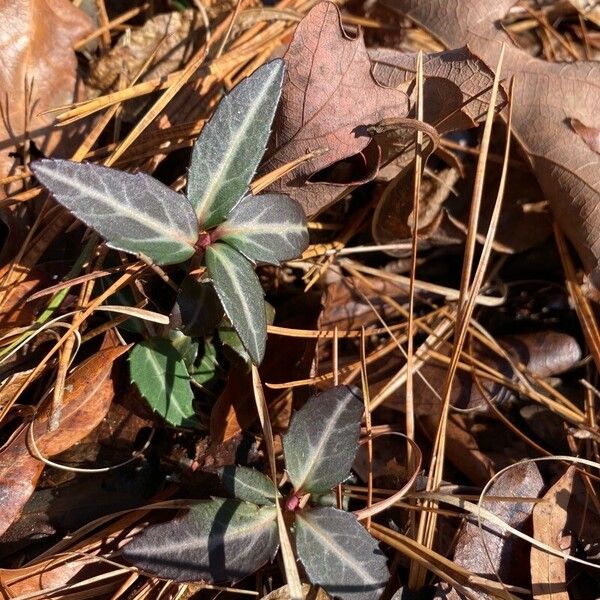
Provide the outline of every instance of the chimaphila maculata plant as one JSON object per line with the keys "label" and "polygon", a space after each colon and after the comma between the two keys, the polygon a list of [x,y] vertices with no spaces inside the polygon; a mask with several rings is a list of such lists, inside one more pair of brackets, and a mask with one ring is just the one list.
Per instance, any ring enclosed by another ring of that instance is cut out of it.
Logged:
{"label": "chimaphila maculata plant", "polygon": [[[53,194],[54,198],[87,225],[104,237],[108,246],[139,256],[158,265],[178,264],[194,257],[205,265],[208,278],[201,282],[184,280],[189,296],[189,287],[206,288],[207,280],[212,285],[229,321],[237,333],[250,360],[256,364],[261,362],[265,351],[267,322],[263,290],[254,269],[257,262],[276,265],[300,255],[308,245],[308,233],[305,216],[299,204],[285,195],[273,194],[251,195],[249,187],[265,150],[282,87],[284,64],[280,59],[264,65],[238,84],[220,103],[194,145],[188,176],[186,196],[176,192],[147,174],[132,174],[92,164],[50,159],[37,161],[30,166],[39,182]],[[182,425],[191,411],[192,391],[180,388],[179,398],[163,386],[163,398],[155,391],[142,392],[158,412],[174,425]],[[163,368],[161,362],[172,364],[168,341],[162,338],[135,348],[132,353],[132,378],[139,384],[136,373],[145,375]],[[174,372],[173,377],[179,382],[184,373]],[[200,292],[191,300],[200,302]],[[186,370],[180,360],[177,367]]]}
{"label": "chimaphila maculata plant", "polygon": [[209,276],[228,317],[238,332],[253,362],[259,364],[264,353],[266,334],[266,320],[262,290],[251,263],[279,264],[301,254],[308,244],[308,234],[304,214],[298,203],[281,194],[247,195],[249,186],[264,152],[281,91],[284,67],[282,61],[277,60],[264,65],[234,88],[221,102],[195,144],[189,169],[187,195],[180,195],[147,174],[131,174],[91,164],[82,164],[64,160],[40,160],[31,165],[37,179],[72,213],[103,236],[110,247],[146,257],[159,266],[180,263],[199,253],[203,255]]}
{"label": "chimaphila maculata plant", "polygon": [[283,497],[272,480],[259,471],[245,467],[226,467],[220,471],[222,486],[233,499],[217,498],[190,501],[188,507],[172,520],[148,527],[123,548],[123,555],[127,561],[152,574],[177,581],[235,582],[253,573],[274,558],[279,546],[276,500],[280,503],[286,524],[291,530],[297,555],[309,580],[323,587],[331,596],[345,600],[375,600],[381,595],[389,577],[386,558],[377,543],[351,513],[336,508],[332,488],[347,478],[358,448],[360,426],[364,405],[356,390],[347,386],[337,386],[312,398],[293,416],[289,430],[282,440],[287,473],[292,489]]}

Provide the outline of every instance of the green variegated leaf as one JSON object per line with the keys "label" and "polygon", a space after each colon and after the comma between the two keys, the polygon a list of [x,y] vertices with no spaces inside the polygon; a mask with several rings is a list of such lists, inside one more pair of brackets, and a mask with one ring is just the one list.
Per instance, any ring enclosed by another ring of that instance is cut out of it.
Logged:
{"label": "green variegated leaf", "polygon": [[188,178],[187,196],[196,210],[201,229],[209,229],[220,224],[246,193],[265,150],[280,95],[284,71],[283,60],[275,60],[260,67],[250,76],[242,81],[220,102],[211,119],[205,126],[193,149]]}
{"label": "green variegated leaf", "polygon": [[273,505],[276,497],[276,489],[272,480],[262,473],[254,469],[242,466],[229,465],[219,469],[218,473],[223,486],[228,493],[238,499],[260,505]]}
{"label": "green variegated leaf", "polygon": [[325,493],[348,476],[358,448],[361,418],[364,410],[363,403],[356,392],[348,386],[336,386],[310,399],[292,418],[290,427],[283,439],[283,446],[287,472],[295,490],[316,493]]}
{"label": "green variegated leaf", "polygon": [[296,548],[300,559],[311,582],[322,586],[331,596],[345,600],[376,600],[382,593],[389,578],[386,558],[375,541],[352,514],[333,508],[317,508],[297,513],[295,529],[296,537]]}
{"label": "green variegated leaf", "polygon": [[274,557],[279,544],[276,521],[276,509],[273,505],[260,507],[236,500],[214,499],[195,502],[179,517],[170,521],[148,527],[123,548],[122,553],[126,560],[146,571],[163,578],[179,581],[205,581],[217,583],[234,582],[253,573]]}
{"label": "green variegated leaf", "polygon": [[198,226],[194,211],[188,200],[147,174],[132,174],[96,165],[65,160],[41,160],[30,165],[37,178],[53,195],[56,199],[79,219],[103,236],[110,247],[135,254],[143,254],[159,265],[180,263],[191,257],[195,251],[194,246],[198,237]]}
{"label": "green variegated leaf", "polygon": [[194,424],[193,394],[190,385],[189,376],[184,359],[180,353],[168,339],[156,337],[137,344],[129,354],[130,371],[131,379],[152,408],[168,422],[175,426],[189,426]]}
{"label": "green variegated leaf", "polygon": [[251,264],[236,250],[224,243],[216,243],[206,248],[206,265],[218,296],[229,319],[239,335],[254,364],[259,364],[263,358],[266,345],[266,313],[262,287],[258,278]]}
{"label": "green variegated leaf", "polygon": [[285,195],[277,194],[266,194],[257,196],[247,196],[233,209],[224,223],[217,228],[213,235],[214,238],[224,241],[238,250],[251,261],[268,263],[277,265],[284,261],[298,257],[308,247],[309,237],[305,215],[300,204]]}

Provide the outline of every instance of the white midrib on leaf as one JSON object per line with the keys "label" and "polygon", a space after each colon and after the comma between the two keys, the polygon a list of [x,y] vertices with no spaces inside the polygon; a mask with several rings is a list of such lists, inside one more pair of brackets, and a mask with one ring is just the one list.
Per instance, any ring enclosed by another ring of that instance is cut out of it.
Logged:
{"label": "white midrib on leaf", "polygon": [[[188,239],[181,230],[170,227],[164,223],[149,216],[140,211],[135,211],[128,205],[124,205],[124,203],[111,196],[103,195],[95,188],[78,181],[77,185],[82,194],[88,196],[92,199],[96,200],[101,204],[108,205],[118,215],[122,215],[133,219],[151,229],[161,234],[161,237],[170,237],[187,245],[193,248],[194,240]],[[52,176],[59,180],[66,186],[72,187],[73,183],[70,179],[59,172],[53,171]],[[124,210],[124,206],[129,206],[130,210]],[[182,195],[182,201],[187,201]]]}
{"label": "white midrib on leaf", "polygon": [[[247,113],[242,125],[237,131],[237,133],[228,145],[228,150],[225,154],[220,164],[211,175],[209,184],[204,194],[201,203],[198,208],[198,219],[202,225],[214,212],[215,198],[222,186],[224,175],[229,169],[237,156],[236,150],[240,144],[240,140],[244,139],[247,135],[253,124],[255,116],[262,110],[262,102],[255,101],[251,103],[251,108]],[[265,89],[269,89],[271,81],[265,84]]]}
{"label": "white midrib on leaf", "polygon": [[330,550],[331,554],[341,557],[342,562],[351,566],[355,572],[359,573],[364,579],[365,583],[379,584],[376,579],[372,578],[370,571],[364,568],[363,560],[358,560],[353,556],[347,553],[340,545],[334,544],[330,541],[331,534],[328,530],[320,528],[308,518],[298,515],[297,518],[301,519],[315,534],[320,540],[322,544]]}
{"label": "white midrib on leaf", "polygon": [[[164,384],[165,372],[161,369],[159,364],[156,360],[152,351],[148,352],[148,359],[153,369],[156,373],[159,381],[163,382],[163,389],[165,392],[165,398],[166,396],[166,387]],[[180,415],[186,419],[188,419],[190,415],[184,413],[181,408],[178,402],[175,401],[169,402],[170,398],[166,398],[165,414],[168,413],[171,406],[175,406]]]}
{"label": "white midrib on leaf", "polygon": [[[237,280],[235,266],[232,270],[231,266],[232,262],[222,253],[218,250],[214,250],[218,260],[222,258],[221,263],[223,269],[231,281],[233,286],[237,292],[240,300],[240,304],[249,324],[253,322],[252,315],[245,297],[243,287],[239,285]],[[242,260],[246,261],[247,259],[233,248],[232,251],[237,252]],[[217,290],[219,290],[218,281],[218,276],[215,282]],[[255,348],[257,354],[259,348]],[[235,328],[236,324],[232,322]],[[249,263],[249,268],[253,268],[250,265]],[[223,303],[223,304],[225,308],[225,303]]]}
{"label": "white midrib on leaf", "polygon": [[335,428],[337,420],[337,416],[343,411],[346,403],[341,401],[336,408],[336,411],[331,416],[317,446],[312,459],[306,466],[304,473],[301,477],[300,481],[297,485],[298,490],[303,488],[306,482],[312,474],[320,461],[323,448],[330,437]]}
{"label": "white midrib on leaf", "polygon": [[273,235],[274,233],[273,229],[278,227],[285,228],[285,230],[276,234],[279,237],[285,237],[288,233],[301,232],[305,229],[305,226],[300,224],[290,224],[289,221],[273,222],[267,224],[255,225],[253,221],[248,221],[247,224],[230,226],[226,224],[224,228],[227,235],[239,233],[244,234],[253,233],[261,234],[265,233]]}
{"label": "white midrib on leaf", "polygon": [[[275,507],[262,507],[256,512],[256,516],[249,520],[246,525],[232,528],[236,535],[231,537],[242,537],[265,528],[271,522],[275,522],[276,516],[276,512]],[[183,545],[184,548],[195,547],[202,541],[202,537],[194,536],[193,541],[198,542],[197,544],[189,543],[182,544],[181,540],[175,540],[168,544],[162,544],[158,545],[154,548],[156,552],[166,556],[170,552],[175,554],[181,551]],[[268,515],[268,509],[273,509],[273,515]],[[261,520],[259,517],[261,512],[265,514]],[[153,555],[149,551],[148,555]]]}

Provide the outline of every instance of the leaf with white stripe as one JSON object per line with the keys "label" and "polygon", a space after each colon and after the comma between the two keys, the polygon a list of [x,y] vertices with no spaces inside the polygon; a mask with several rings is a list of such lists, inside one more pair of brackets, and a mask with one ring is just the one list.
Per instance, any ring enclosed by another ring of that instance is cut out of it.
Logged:
{"label": "leaf with white stripe", "polygon": [[254,73],[240,82],[218,105],[211,119],[204,127],[193,149],[188,178],[187,196],[195,209],[202,229],[209,229],[222,223],[230,212],[246,193],[265,150],[281,91],[284,71],[283,60],[274,60],[257,69]]}
{"label": "leaf with white stripe", "polygon": [[232,210],[227,219],[213,234],[214,238],[224,241],[238,250],[251,261],[277,265],[284,261],[298,257],[308,246],[309,238],[305,214],[299,203],[282,194],[265,194],[256,196],[248,195]]}
{"label": "leaf with white stripe", "polygon": [[262,288],[259,280],[250,262],[236,250],[224,243],[217,242],[206,248],[206,265],[210,277],[227,316],[240,337],[244,346],[253,362],[259,365],[264,355],[266,344],[266,311]]}
{"label": "leaf with white stripe", "polygon": [[260,507],[236,500],[215,499],[192,502],[190,507],[180,516],[170,521],[148,527],[123,548],[122,553],[126,560],[146,571],[167,579],[178,581],[205,581],[217,583],[235,582],[253,573],[274,557],[279,545],[276,521],[276,509],[273,505]]}
{"label": "leaf with white stripe", "polygon": [[358,446],[361,418],[365,407],[356,389],[348,386],[336,386],[310,399],[292,418],[290,427],[283,439],[283,445],[287,472],[295,490],[313,493],[324,493],[345,479],[349,474]]}
{"label": "leaf with white stripe", "polygon": [[258,505],[274,505],[276,497],[280,495],[271,479],[262,473],[254,469],[248,467],[232,465],[228,465],[219,469],[218,473],[221,480],[221,484],[228,493],[238,499]]}
{"label": "leaf with white stripe", "polygon": [[321,586],[333,597],[345,600],[376,600],[382,593],[389,578],[386,558],[378,544],[352,514],[333,508],[317,508],[297,513],[295,529],[297,553],[311,582]]}
{"label": "leaf with white stripe", "polygon": [[156,337],[137,344],[129,354],[130,374],[132,382],[136,384],[141,394],[148,402],[152,408],[168,422],[175,426],[192,426],[195,422],[193,404],[194,397],[190,384],[190,377],[183,357],[168,339]]}
{"label": "leaf with white stripe", "polygon": [[103,236],[110,247],[135,254],[144,254],[156,263],[163,265],[180,263],[191,257],[195,253],[194,245],[198,237],[198,225],[194,210],[187,199],[147,174],[132,174],[96,165],[65,160],[44,159],[33,163],[31,167],[38,181],[53,194],[54,198],[88,226]]}

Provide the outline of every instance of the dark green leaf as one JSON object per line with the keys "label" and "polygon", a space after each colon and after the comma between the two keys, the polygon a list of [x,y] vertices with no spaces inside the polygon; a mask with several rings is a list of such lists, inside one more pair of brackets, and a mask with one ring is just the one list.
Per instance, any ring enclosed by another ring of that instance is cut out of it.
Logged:
{"label": "dark green leaf", "polygon": [[283,439],[283,444],[287,470],[294,489],[314,493],[325,493],[348,476],[358,447],[361,419],[364,407],[357,393],[347,386],[337,386],[310,399],[292,418],[290,427]]}
{"label": "dark green leaf", "polygon": [[233,364],[239,365],[241,360],[248,368],[252,363],[251,358],[242,342],[240,337],[227,318],[224,318],[225,323],[218,328],[218,335],[223,347],[224,353],[227,359]]}
{"label": "dark green leaf", "polygon": [[190,371],[190,375],[194,381],[203,386],[208,386],[221,375],[225,375],[222,368],[218,363],[215,346],[211,341],[205,341],[204,346],[204,353],[201,359]]}
{"label": "dark green leaf", "polygon": [[251,264],[238,251],[223,243],[216,243],[206,248],[206,265],[218,296],[229,319],[239,335],[253,362],[258,365],[263,358],[266,344],[266,313],[262,287],[258,278]]}
{"label": "dark green leaf", "polygon": [[276,508],[272,506],[261,507],[235,500],[214,499],[194,502],[184,515],[168,522],[148,527],[123,549],[123,556],[130,562],[144,570],[164,578],[180,581],[197,581],[202,580],[217,583],[234,582],[253,573],[274,557],[278,547],[278,536],[276,522]]}
{"label": "dark green leaf", "polygon": [[231,245],[253,262],[262,262],[277,265],[284,261],[298,257],[308,247],[309,237],[305,215],[299,203],[284,195],[270,194],[255,196],[247,196],[232,210],[227,219],[214,233],[214,237]]}
{"label": "dark green leaf", "polygon": [[182,356],[168,339],[156,337],[140,343],[135,346],[129,356],[131,378],[152,408],[168,422],[175,426],[188,426],[194,424],[193,395],[190,385],[189,375]]}
{"label": "dark green leaf", "polygon": [[194,245],[198,237],[198,225],[193,209],[187,199],[145,173],[132,174],[96,165],[65,160],[41,160],[30,165],[38,180],[52,193],[55,198],[78,218],[105,238],[110,247],[135,254],[143,254],[159,265],[182,263],[195,253]]}
{"label": "dark green leaf", "polygon": [[183,280],[173,308],[170,315],[170,327],[179,329],[186,334],[195,337],[212,335],[223,317],[223,309],[211,282],[206,280],[198,280],[188,275]]}
{"label": "dark green leaf", "polygon": [[213,116],[205,126],[193,149],[188,178],[187,196],[195,209],[202,229],[209,229],[222,223],[233,208],[246,193],[265,150],[280,95],[284,71],[283,60],[275,60],[260,67],[249,77],[241,81],[218,105]]}
{"label": "dark green leaf", "polygon": [[377,543],[352,514],[333,508],[318,508],[297,513],[295,527],[297,552],[311,582],[322,586],[330,595],[343,600],[374,600],[380,596],[389,578],[385,555],[381,551]]}
{"label": "dark green leaf", "polygon": [[253,503],[259,505],[273,505],[276,493],[276,489],[272,480],[262,473],[254,469],[246,467],[230,465],[222,468],[218,471],[223,486],[229,494],[240,500]]}

